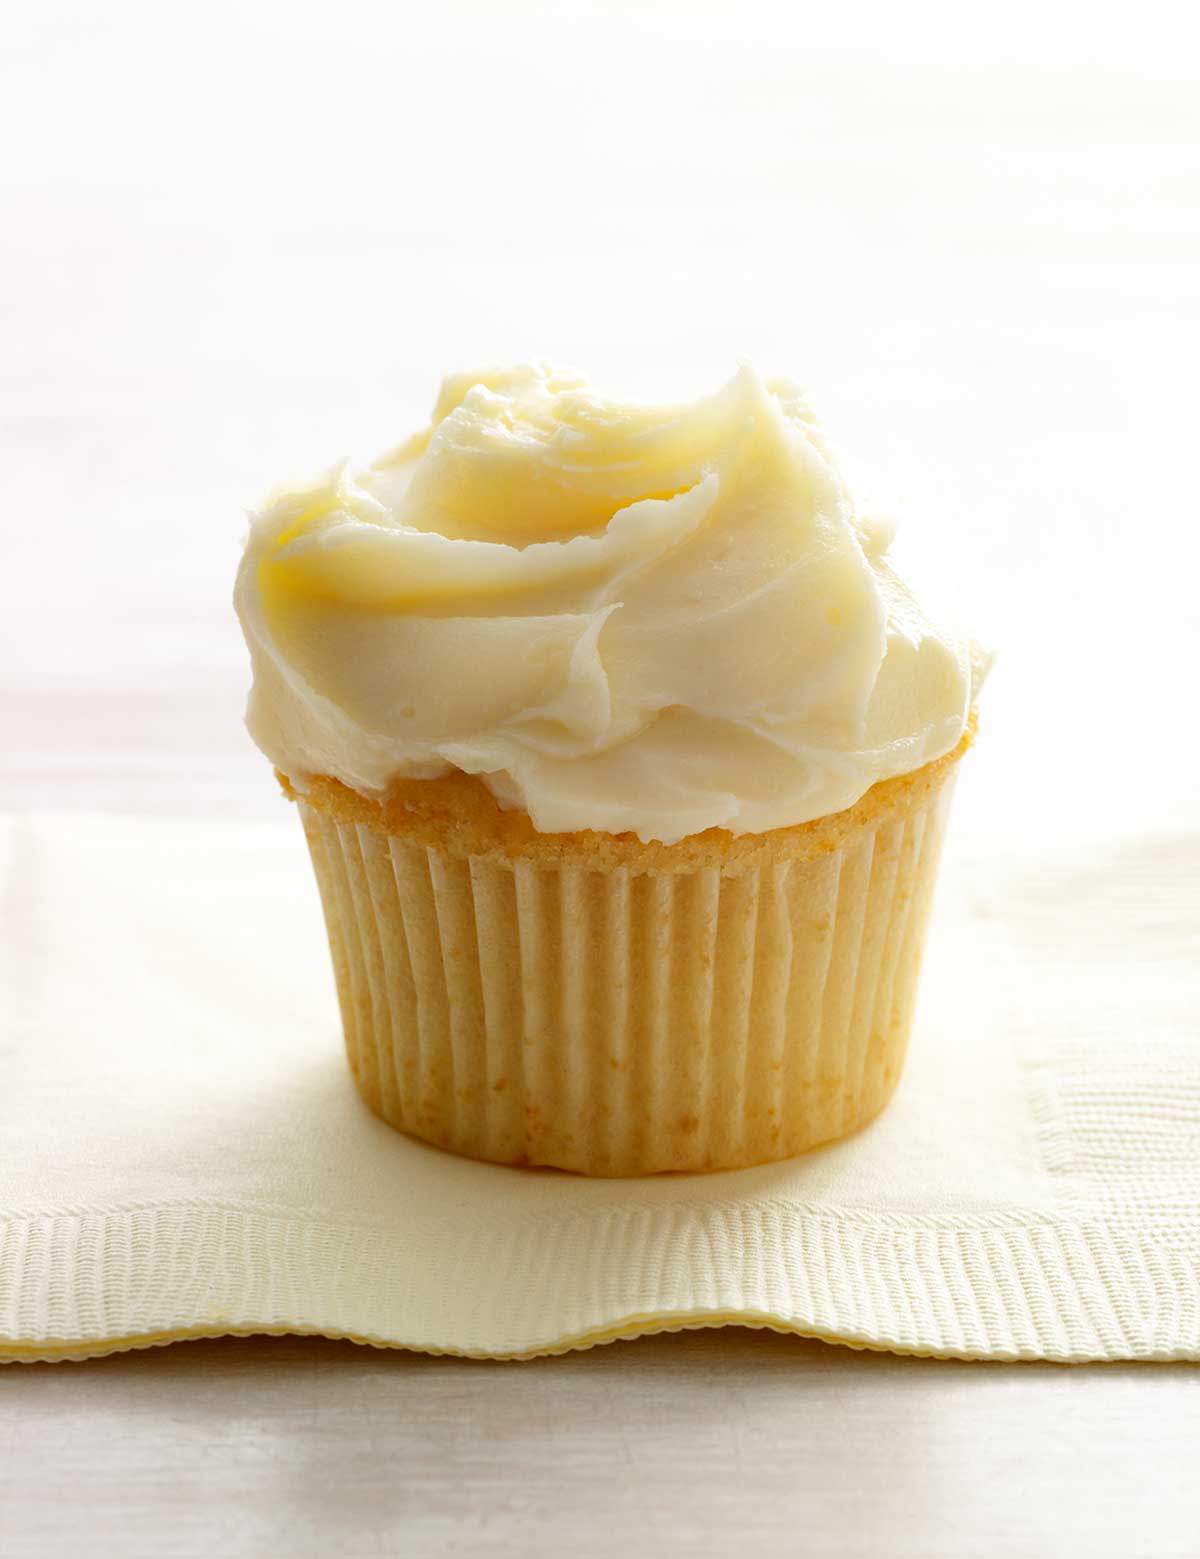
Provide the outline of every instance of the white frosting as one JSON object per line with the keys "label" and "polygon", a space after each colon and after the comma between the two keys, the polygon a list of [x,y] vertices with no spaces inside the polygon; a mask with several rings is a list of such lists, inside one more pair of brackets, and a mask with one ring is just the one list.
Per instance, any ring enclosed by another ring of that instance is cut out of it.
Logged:
{"label": "white frosting", "polygon": [[312,775],[330,775],[368,796],[382,797],[397,777],[436,777],[454,768],[479,775],[503,805],[524,808],[540,831],[606,830],[669,843],[715,825],[740,834],[795,824],[848,807],[877,780],[914,769],[951,749],[962,735],[973,690],[968,641],[930,623],[887,563],[888,532],[857,513],[812,413],[796,390],[743,369],[716,395],[683,407],[649,408],[599,398],[581,377],[541,365],[452,377],[444,383],[431,428],[364,468],[337,467],[314,484],[277,493],[253,519],[235,598],[255,670],[247,723],[259,747],[301,790]]}

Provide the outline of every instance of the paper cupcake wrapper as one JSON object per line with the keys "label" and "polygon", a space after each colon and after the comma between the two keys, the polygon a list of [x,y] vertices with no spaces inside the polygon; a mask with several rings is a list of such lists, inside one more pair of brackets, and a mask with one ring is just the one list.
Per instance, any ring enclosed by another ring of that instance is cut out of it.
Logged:
{"label": "paper cupcake wrapper", "polygon": [[371,1110],[406,1133],[469,1156],[610,1175],[736,1167],[779,1159],[849,1133],[879,1112],[897,1084],[909,1035],[926,928],[954,766],[896,811],[867,821],[823,854],[731,874],[714,867],[668,873],[449,853],[300,802],[328,927],[349,1063]]}

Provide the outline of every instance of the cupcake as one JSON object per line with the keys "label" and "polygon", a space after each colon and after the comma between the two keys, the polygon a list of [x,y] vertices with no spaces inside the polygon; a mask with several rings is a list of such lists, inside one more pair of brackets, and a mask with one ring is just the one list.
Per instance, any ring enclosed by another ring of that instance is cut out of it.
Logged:
{"label": "cupcake", "polygon": [[734,1168],[791,1156],[850,1133],[879,1113],[895,1089],[905,1055],[937,862],[957,761],[971,741],[978,667],[968,641],[927,618],[888,562],[889,531],[857,511],[822,432],[798,390],[743,369],[717,394],[684,406],[650,407],[601,398],[582,376],[537,364],[446,379],[428,429],[363,467],[336,466],[314,484],[278,491],[253,518],[235,597],[254,667],[247,725],[301,814],[324,909],[350,1067],[361,1096],[378,1116],[407,1134],[475,1158],[609,1175]]}

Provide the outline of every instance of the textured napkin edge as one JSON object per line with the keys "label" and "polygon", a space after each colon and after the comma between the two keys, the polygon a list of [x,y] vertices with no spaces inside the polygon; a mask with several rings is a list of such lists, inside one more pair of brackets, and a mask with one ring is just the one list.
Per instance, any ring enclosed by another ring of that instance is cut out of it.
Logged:
{"label": "textured napkin edge", "polygon": [[[474,1245],[462,1271],[442,1243],[391,1240],[382,1229],[347,1228],[229,1208],[186,1204],[36,1217],[0,1225],[0,1363],[77,1359],[191,1338],[255,1334],[312,1334],[413,1351],[500,1360],[561,1353],[658,1331],[732,1324],[763,1327],[860,1348],[968,1360],[1079,1362],[1200,1360],[1200,1251],[1188,1242],[1082,1223],[1040,1221],[1001,1227],[898,1229],[831,1220],[776,1205],[604,1209],[557,1224],[509,1227]],[[469,1271],[490,1273],[486,1293],[465,1280]]]}

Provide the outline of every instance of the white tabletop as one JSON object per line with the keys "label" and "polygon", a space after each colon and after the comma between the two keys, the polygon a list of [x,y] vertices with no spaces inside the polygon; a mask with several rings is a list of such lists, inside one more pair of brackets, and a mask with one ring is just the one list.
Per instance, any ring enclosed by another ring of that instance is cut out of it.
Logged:
{"label": "white tabletop", "polygon": [[[808,8],[747,4],[369,6],[211,5],[191,11],[128,1],[87,12],[45,3],[7,22],[0,88],[4,222],[0,568],[0,806],[269,815],[281,805],[239,722],[248,669],[228,601],[245,506],[280,476],[390,443],[421,421],[443,370],[479,359],[547,354],[588,367],[601,382],[673,395],[716,385],[741,355],[801,379],[871,491],[900,513],[910,563],[1001,651],[954,828],[1030,837],[1151,820],[1198,822],[1191,687],[1200,651],[1194,374],[1200,355],[1200,111],[1194,38],[1140,6],[1135,27],[1044,5],[1006,7],[973,33],[960,6],[855,7],[815,28]],[[23,1555],[497,1554],[1194,1555],[1200,1547],[1200,1376],[1185,1366],[1013,1367],[900,1360],[735,1330],[625,1344],[514,1367],[422,1359],[306,1339],[197,1343],[81,1365],[10,1367],[0,1385],[0,1553]]]}
{"label": "white tabletop", "polygon": [[619,1555],[817,1554],[857,1559],[964,1559],[1051,1555],[1056,1559],[1194,1559],[1199,1515],[1194,1462],[1200,1429],[1200,1377],[1176,1366],[1006,1366],[906,1360],[734,1328],[641,1340],[514,1366],[378,1353],[346,1343],[286,1338],[193,1343],[80,1365],[12,1367],[0,1381],[6,1427],[0,1480],[0,1549],[8,1559],[74,1559],[80,1554],[322,1559],[331,1556],[487,1555],[526,1559]]}

